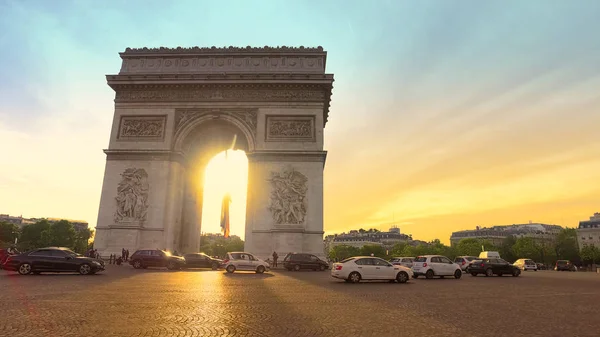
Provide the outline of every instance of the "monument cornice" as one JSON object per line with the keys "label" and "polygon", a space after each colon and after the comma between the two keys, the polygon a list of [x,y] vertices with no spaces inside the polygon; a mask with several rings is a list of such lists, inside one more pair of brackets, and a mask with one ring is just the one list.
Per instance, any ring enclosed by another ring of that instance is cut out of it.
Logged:
{"label": "monument cornice", "polygon": [[179,162],[183,164],[187,162],[184,154],[179,152],[167,150],[156,150],[134,149],[105,149],[104,152],[107,156],[107,160],[113,160],[152,161],[172,161]]}
{"label": "monument cornice", "polygon": [[332,89],[332,79],[314,83],[282,83],[278,81],[274,83],[258,83],[254,81],[246,83],[241,83],[233,81],[229,83],[217,83],[213,82],[207,83],[162,83],[158,82],[150,83],[138,83],[131,81],[109,80],[109,85],[116,91],[115,103],[180,102],[310,102],[323,104],[323,121],[327,122]]}
{"label": "monument cornice", "polygon": [[324,166],[327,155],[327,151],[272,151],[255,151],[247,154],[248,160],[251,162],[255,162],[266,161],[270,162],[274,161],[285,162],[322,162]]}
{"label": "monument cornice", "polygon": [[267,47],[257,48],[251,47],[203,48],[199,47],[183,48],[140,48],[134,49],[128,48],[120,54],[122,61],[120,74],[193,73],[218,73],[222,72],[233,73],[325,73],[327,52],[321,47],[313,48],[297,47]]}

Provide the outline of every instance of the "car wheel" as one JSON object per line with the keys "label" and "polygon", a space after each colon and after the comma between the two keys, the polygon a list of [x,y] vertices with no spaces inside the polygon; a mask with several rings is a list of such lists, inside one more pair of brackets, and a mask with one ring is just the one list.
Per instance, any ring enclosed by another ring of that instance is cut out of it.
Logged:
{"label": "car wheel", "polygon": [[24,275],[30,274],[32,270],[32,268],[30,264],[28,263],[23,263],[19,266],[18,270],[19,274]]}
{"label": "car wheel", "polygon": [[460,279],[462,276],[462,271],[460,270],[456,270],[454,274],[455,279]]}
{"label": "car wheel", "polygon": [[133,263],[133,267],[136,269],[138,269],[142,268],[142,264],[141,261],[137,260],[136,259]]}
{"label": "car wheel", "polygon": [[478,273],[472,272],[471,271],[471,275],[475,277],[476,275],[477,277]]}
{"label": "car wheel", "polygon": [[361,279],[361,275],[357,272],[352,272],[349,276],[348,278],[349,282],[354,283],[359,283]]}
{"label": "car wheel", "polygon": [[177,267],[175,263],[176,262],[170,261],[167,264],[167,269],[172,270],[176,269]]}
{"label": "car wheel", "polygon": [[265,267],[263,266],[258,266],[256,270],[256,273],[261,274],[265,272]]}
{"label": "car wheel", "polygon": [[320,267],[320,271],[325,271],[326,270],[326,266],[325,265],[321,265]]}
{"label": "car wheel", "polygon": [[231,265],[229,265],[228,267],[227,265],[226,271],[229,273],[234,273],[236,269],[235,266]]}
{"label": "car wheel", "polygon": [[491,268],[487,268],[489,269],[486,269],[485,273],[486,277],[488,277],[493,276],[493,272]]}
{"label": "car wheel", "polygon": [[429,269],[431,270],[429,270],[425,273],[426,279],[432,279],[434,277],[434,273],[433,270]]}
{"label": "car wheel", "polygon": [[300,271],[301,268],[300,265],[294,265],[293,269],[295,270],[293,271]]}
{"label": "car wheel", "polygon": [[399,272],[396,277],[396,281],[399,283],[406,283],[408,281],[409,277],[407,273],[402,271],[403,272]]}
{"label": "car wheel", "polygon": [[218,268],[218,264],[214,263],[213,265],[212,263],[211,269],[213,270],[217,270]]}
{"label": "car wheel", "polygon": [[87,275],[91,273],[91,266],[89,264],[85,263],[81,265],[80,265],[79,269],[79,273],[82,275]]}
{"label": "car wheel", "polygon": [[519,270],[515,270],[512,272],[512,276],[514,277],[518,277],[520,275],[520,271]]}

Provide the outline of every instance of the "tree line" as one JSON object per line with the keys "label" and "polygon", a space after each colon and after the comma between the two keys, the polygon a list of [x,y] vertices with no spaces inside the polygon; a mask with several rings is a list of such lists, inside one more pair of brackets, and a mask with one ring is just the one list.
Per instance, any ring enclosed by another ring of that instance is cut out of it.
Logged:
{"label": "tree line", "polygon": [[94,232],[88,228],[81,230],[76,230],[73,224],[66,220],[62,220],[54,222],[50,222],[44,219],[32,224],[24,226],[22,229],[15,224],[7,222],[0,222],[0,246],[4,248],[16,246],[19,251],[27,251],[33,249],[52,246],[69,248],[78,253],[84,254],[93,244],[92,240]]}
{"label": "tree line", "polygon": [[528,258],[540,263],[549,265],[560,259],[566,259],[578,264],[600,262],[600,250],[593,246],[584,246],[580,251],[578,246],[576,228],[564,228],[553,241],[541,242],[529,237],[516,238],[510,235],[498,247],[487,240],[472,238],[461,239],[456,245],[448,246],[442,243],[437,239],[425,244],[421,244],[414,246],[407,243],[398,243],[389,250],[379,245],[366,245],[360,248],[344,245],[334,246],[330,251],[328,256],[331,260],[339,261],[352,256],[368,256],[372,254],[380,258],[389,259],[393,257],[414,257],[424,255],[442,255],[453,259],[457,256],[478,256],[482,249],[488,251],[498,251],[504,260],[513,262],[520,258]]}
{"label": "tree line", "polygon": [[216,237],[208,235],[202,235],[200,239],[200,247],[199,251],[210,256],[226,257],[224,256],[229,252],[244,251],[244,241],[236,236],[227,238],[221,237]]}

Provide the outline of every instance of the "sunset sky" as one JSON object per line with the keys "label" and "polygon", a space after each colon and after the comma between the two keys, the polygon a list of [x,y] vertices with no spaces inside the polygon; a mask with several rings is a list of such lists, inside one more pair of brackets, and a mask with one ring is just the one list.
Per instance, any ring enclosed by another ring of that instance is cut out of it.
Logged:
{"label": "sunset sky", "polygon": [[394,221],[403,231],[423,240],[438,238],[447,243],[452,231],[483,226],[533,221],[571,226],[600,210],[600,21],[600,1],[519,1],[321,1],[226,1],[175,1],[52,1],[0,0],[0,146],[0,212],[29,217],[60,217],[85,220],[96,225],[107,147],[112,120],[114,92],[106,83],[104,75],[118,73],[121,62],[118,53],[129,47],[322,45],[327,51],[327,72],[335,75],[330,118],[325,130],[325,149],[329,151],[325,171],[325,232],[330,233],[373,227],[386,230]]}

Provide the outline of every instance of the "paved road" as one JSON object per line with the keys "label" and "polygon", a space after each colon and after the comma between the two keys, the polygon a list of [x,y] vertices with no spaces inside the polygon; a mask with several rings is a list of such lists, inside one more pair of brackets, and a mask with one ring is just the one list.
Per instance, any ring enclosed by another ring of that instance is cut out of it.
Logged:
{"label": "paved road", "polygon": [[276,272],[264,275],[236,273],[231,275],[218,271],[196,271],[134,270],[127,266],[110,266],[105,273],[93,276],[59,275],[22,276],[0,270],[0,336],[278,336],[455,336],[600,336],[600,275],[593,273],[575,273],[544,271],[524,273],[521,277],[473,277],[466,275],[461,279],[412,280],[406,284],[376,283],[349,284],[331,279],[328,272]]}

